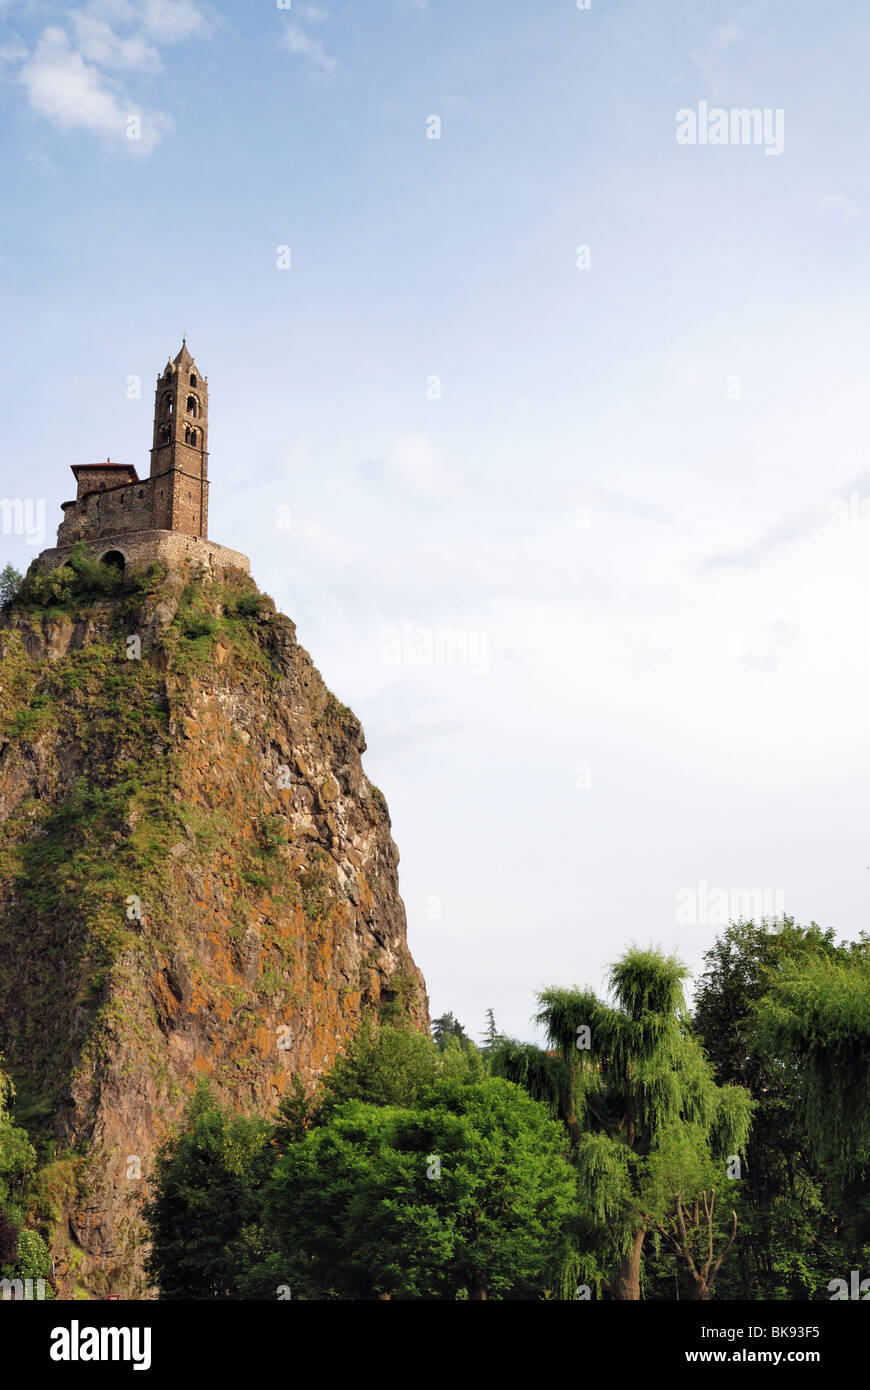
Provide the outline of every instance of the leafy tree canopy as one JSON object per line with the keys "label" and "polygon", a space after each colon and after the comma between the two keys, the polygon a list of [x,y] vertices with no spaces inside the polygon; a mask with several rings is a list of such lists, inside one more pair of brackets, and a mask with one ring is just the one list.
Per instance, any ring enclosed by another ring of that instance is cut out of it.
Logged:
{"label": "leafy tree canopy", "polygon": [[532,1297],[556,1280],[565,1252],[564,1226],[574,1207],[575,1181],[560,1128],[518,1088],[502,1080],[486,1079],[472,1084],[442,1079],[427,1090],[413,1109],[347,1102],[280,1159],[267,1194],[268,1223],[286,1253],[285,1276],[305,1296],[422,1298],[429,1299]]}

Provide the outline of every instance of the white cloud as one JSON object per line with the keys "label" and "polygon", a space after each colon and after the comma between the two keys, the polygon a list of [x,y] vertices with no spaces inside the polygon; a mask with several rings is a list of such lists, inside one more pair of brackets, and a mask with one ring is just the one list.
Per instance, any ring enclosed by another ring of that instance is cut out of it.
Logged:
{"label": "white cloud", "polygon": [[143,32],[162,43],[177,43],[195,35],[203,36],[212,30],[212,26],[203,13],[191,0],[145,0],[143,14]]}
{"label": "white cloud", "polygon": [[743,40],[743,32],[737,24],[728,24],[719,27],[712,36],[711,46],[717,51],[721,51]]}
{"label": "white cloud", "polygon": [[192,0],[144,0],[134,5],[128,0],[91,0],[81,8],[70,10],[65,27],[53,25],[44,30],[31,57],[17,42],[0,50],[0,63],[21,64],[18,76],[34,112],[63,131],[86,130],[109,146],[135,156],[149,155],[162,137],[174,127],[170,117],[161,111],[147,111],[122,88],[119,73],[155,74],[162,68],[159,46],[209,34],[215,26]]}
{"label": "white cloud", "polygon": [[718,27],[710,34],[702,51],[692,51],[691,58],[707,87],[711,98],[718,99],[723,73],[723,56],[728,49],[744,40],[744,33],[737,24],[727,24]]}
{"label": "white cloud", "polygon": [[79,50],[85,59],[102,66],[123,69],[136,69],[155,71],[161,66],[158,50],[141,35],[123,38],[116,34],[106,22],[85,11],[71,11],[70,18]]}
{"label": "white cloud", "polygon": [[766,674],[776,673],[780,667],[780,654],[782,648],[794,644],[798,639],[798,632],[793,623],[780,619],[767,624],[762,644],[758,650],[746,654],[743,658],[745,664]]}
{"label": "white cloud", "polygon": [[28,51],[26,47],[17,39],[12,39],[11,41],[0,46],[0,67],[7,65],[14,65],[21,62],[26,58]]}
{"label": "white cloud", "polygon": [[293,54],[306,57],[312,64],[323,72],[330,73],[336,70],[338,63],[336,59],[328,55],[320,41],[307,34],[295,23],[287,26],[280,42],[282,47],[287,48]]}
{"label": "white cloud", "polygon": [[[148,153],[171,125],[167,117],[159,113],[149,115],[136,106],[123,101],[115,83],[70,46],[69,37],[63,29],[52,27],[45,30],[32,57],[21,70],[20,78],[27,91],[31,107],[38,114],[65,131],[77,129],[87,130],[113,146],[123,142],[134,154]],[[132,116],[138,116],[142,123],[141,139],[127,139],[127,121]]]}
{"label": "white cloud", "polygon": [[427,500],[448,500],[460,496],[464,490],[461,481],[446,462],[441,451],[436,444],[425,435],[404,435],[398,437],[388,451],[384,461],[384,476],[408,491]]}

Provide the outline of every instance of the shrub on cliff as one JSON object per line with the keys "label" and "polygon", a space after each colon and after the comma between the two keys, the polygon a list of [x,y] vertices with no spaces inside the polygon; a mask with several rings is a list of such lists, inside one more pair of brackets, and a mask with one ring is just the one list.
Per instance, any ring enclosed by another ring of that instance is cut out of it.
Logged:
{"label": "shrub on cliff", "polygon": [[40,608],[70,608],[103,598],[151,592],[165,579],[167,572],[165,565],[154,563],[145,568],[129,568],[125,570],[90,557],[81,541],[72,550],[65,564],[51,570],[38,566],[29,572],[21,584],[16,596],[24,605]]}
{"label": "shrub on cliff", "polygon": [[0,1279],[48,1279],[51,1272],[51,1260],[45,1243],[37,1231],[22,1226],[27,1210],[29,1197],[37,1162],[37,1155],[26,1131],[14,1123],[9,1109],[15,1093],[11,1080],[0,1065]]}
{"label": "shrub on cliff", "polygon": [[26,1131],[14,1123],[9,1110],[15,1091],[11,1080],[0,1064],[0,1203],[11,1220],[19,1224],[24,1212],[23,1204],[28,1186],[36,1167],[37,1157]]}
{"label": "shrub on cliff", "polygon": [[11,564],[7,564],[0,573],[0,606],[4,606],[15,598],[22,583],[22,576]]}

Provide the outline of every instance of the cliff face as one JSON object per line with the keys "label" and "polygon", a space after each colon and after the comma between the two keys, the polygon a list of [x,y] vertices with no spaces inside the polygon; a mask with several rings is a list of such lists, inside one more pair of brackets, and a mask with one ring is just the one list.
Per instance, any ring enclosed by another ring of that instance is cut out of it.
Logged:
{"label": "cliff face", "polygon": [[239,1108],[270,1113],[294,1074],[312,1088],[369,1009],[428,1026],[424,982],[409,953],[389,817],[383,797],[362,772],[363,733],[357,719],[329,693],[287,620],[242,575],[225,584],[173,573],[86,603],[61,594],[53,605],[16,602],[0,616],[0,1048],[18,1089],[18,1117],[52,1140],[56,1159],[46,1174],[47,1203],[56,1219],[53,1250],[62,1294],[145,1296],[139,1211],[155,1147],[201,1075],[211,1078],[217,1094]]}

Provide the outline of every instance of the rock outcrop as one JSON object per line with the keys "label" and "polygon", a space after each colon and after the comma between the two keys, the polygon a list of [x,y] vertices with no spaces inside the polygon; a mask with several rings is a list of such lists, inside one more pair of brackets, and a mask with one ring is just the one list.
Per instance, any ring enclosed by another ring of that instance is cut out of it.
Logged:
{"label": "rock outcrop", "polygon": [[109,597],[62,592],[17,600],[0,615],[0,1049],[18,1090],[17,1115],[42,1141],[60,1295],[146,1297],[140,1212],[156,1143],[180,1113],[198,1077],[210,1077],[217,1095],[240,1109],[270,1113],[294,1075],[312,1089],[368,1011],[428,1026],[424,982],[409,953],[387,806],[361,769],[364,736],[357,718],[333,697],[295,637],[295,626],[241,574],[214,579],[179,573],[131,576]]}

